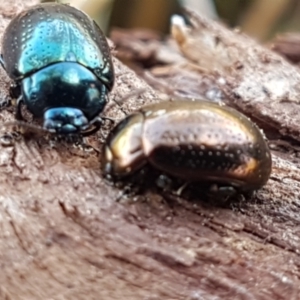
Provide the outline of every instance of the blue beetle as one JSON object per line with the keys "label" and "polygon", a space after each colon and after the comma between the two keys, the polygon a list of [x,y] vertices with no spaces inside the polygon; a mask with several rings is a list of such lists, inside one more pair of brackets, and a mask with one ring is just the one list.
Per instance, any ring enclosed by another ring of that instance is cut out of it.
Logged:
{"label": "blue beetle", "polygon": [[23,102],[33,116],[44,119],[43,128],[48,131],[60,134],[77,134],[88,135],[97,131],[101,125],[102,121],[98,114],[104,109],[107,102],[107,95],[112,89],[114,82],[114,71],[109,48],[105,37],[101,30],[94,21],[81,11],[67,5],[55,3],[48,3],[34,6],[18,14],[10,23],[4,33],[2,44],[2,52],[0,62],[10,78],[14,81],[11,91],[17,99],[16,120],[23,120],[21,106]]}

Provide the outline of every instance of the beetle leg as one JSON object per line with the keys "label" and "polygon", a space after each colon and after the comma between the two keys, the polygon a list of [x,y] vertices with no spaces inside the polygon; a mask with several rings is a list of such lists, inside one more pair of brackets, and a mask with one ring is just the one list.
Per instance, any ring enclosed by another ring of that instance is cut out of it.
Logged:
{"label": "beetle leg", "polygon": [[107,117],[103,117],[100,119],[105,120],[107,120],[114,124],[114,123],[118,120],[113,118]]}
{"label": "beetle leg", "polygon": [[2,99],[0,102],[0,109],[2,109],[11,105],[11,101],[10,97],[5,97],[3,101]]}
{"label": "beetle leg", "polygon": [[21,93],[20,84],[16,83],[17,82],[12,82],[10,86],[9,91],[11,98],[16,99],[20,97]]}
{"label": "beetle leg", "polygon": [[180,184],[179,188],[174,189],[173,184],[173,180],[169,177],[167,175],[161,174],[156,180],[156,185],[164,191],[166,191],[170,192],[175,195],[179,197],[183,195],[182,194],[183,192],[190,183],[190,182],[187,181]]}
{"label": "beetle leg", "polygon": [[[15,143],[14,142],[20,139],[20,132],[18,131],[11,131],[13,132],[8,132],[3,135],[0,137],[0,141],[1,145],[6,146],[11,146]],[[17,105],[16,116],[17,119],[17,115],[19,116],[18,120],[22,120],[22,115],[21,111],[19,107],[20,106],[22,101],[23,101],[21,96],[20,96],[17,101]],[[10,99],[9,102],[11,102]],[[20,115],[18,115],[19,112]]]}
{"label": "beetle leg", "polygon": [[16,106],[16,110],[15,117],[17,120],[25,120],[22,114],[21,107],[21,106],[23,102],[23,99],[21,94],[17,100]]}
{"label": "beetle leg", "polygon": [[[20,85],[14,82],[12,83],[11,84],[9,90],[9,96],[5,97],[3,101],[2,99],[0,102],[0,109],[4,108],[5,107],[11,106],[14,101],[19,97],[21,92],[20,91]],[[0,63],[1,65],[1,61],[0,59]]]}
{"label": "beetle leg", "polygon": [[11,131],[13,132],[8,132],[1,136],[0,137],[0,142],[2,146],[11,146],[17,141],[21,139],[21,135],[20,132],[16,131]]}
{"label": "beetle leg", "polygon": [[[137,98],[141,95],[147,92],[147,89],[143,88],[139,89],[138,89],[126,95],[122,98],[120,100],[116,100],[116,95],[111,99],[119,108],[124,114],[126,116],[128,116],[128,112],[126,112],[122,106],[122,104],[127,102],[130,98]],[[115,106],[110,106],[112,107],[108,108],[108,111],[112,108]]]}
{"label": "beetle leg", "polygon": [[140,188],[138,186],[127,184],[129,185],[125,185],[119,193],[119,194],[115,200],[117,202],[121,202],[123,200],[127,200],[131,198],[133,198],[139,196],[140,192]]}
{"label": "beetle leg", "polygon": [[108,117],[97,117],[89,123],[95,127],[90,130],[81,132],[82,136],[87,136],[91,135],[95,133],[100,129],[103,124],[104,119],[105,120],[108,120],[113,123],[115,123],[116,120],[112,118]]}
{"label": "beetle leg", "polygon": [[112,99],[112,100],[119,108],[126,117],[128,114],[123,108],[121,104],[120,105],[119,101],[116,100],[116,94]]}
{"label": "beetle leg", "polygon": [[0,58],[0,64],[4,70],[6,70],[3,58],[3,56],[1,53]]}
{"label": "beetle leg", "polygon": [[98,155],[100,152],[100,150],[89,143],[88,139],[84,137],[81,135],[75,134],[77,135],[57,135],[53,137],[53,139],[60,142],[63,141],[67,143],[72,143],[74,147],[79,149],[87,153],[90,152],[95,151]]}
{"label": "beetle leg", "polygon": [[[4,100],[0,102],[0,106],[1,110],[3,108],[11,105],[11,99],[7,98],[4,99]],[[3,56],[4,55],[0,54],[0,64],[4,70],[6,70],[4,61]],[[11,97],[11,92],[10,95]]]}
{"label": "beetle leg", "polygon": [[230,186],[219,186],[216,184],[214,184],[210,186],[208,193],[208,195],[213,197],[217,197],[223,201],[224,202],[225,202],[232,197],[238,194],[236,189],[234,187]]}
{"label": "beetle leg", "polygon": [[165,191],[171,191],[172,189],[172,180],[167,176],[163,174],[160,174],[156,180],[156,185],[161,189]]}
{"label": "beetle leg", "polygon": [[177,196],[181,196],[182,194],[182,193],[190,183],[191,182],[186,182],[180,186],[175,192],[175,193]]}
{"label": "beetle leg", "polygon": [[100,128],[103,123],[103,119],[99,117],[97,117],[89,123],[91,124],[89,125],[93,125],[95,127],[93,128],[92,129],[87,131],[83,131],[81,134],[83,135],[81,136],[88,136],[93,134],[97,132]]}

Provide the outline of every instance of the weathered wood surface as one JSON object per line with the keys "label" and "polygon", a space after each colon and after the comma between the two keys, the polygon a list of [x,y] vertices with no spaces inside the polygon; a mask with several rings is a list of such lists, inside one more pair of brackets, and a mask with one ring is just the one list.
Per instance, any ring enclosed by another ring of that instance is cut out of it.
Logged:
{"label": "weathered wood surface", "polygon": [[[180,199],[171,201],[150,193],[133,201],[115,202],[120,190],[108,185],[101,177],[99,158],[96,152],[89,152],[75,146],[40,138],[26,140],[22,139],[13,145],[0,148],[0,299],[194,299],[300,299],[300,216],[299,183],[300,177],[298,151],[300,116],[299,112],[300,86],[300,74],[299,69],[241,34],[235,33],[205,19],[199,18],[193,48],[199,47],[199,53],[203,53],[204,41],[208,41],[207,55],[216,50],[204,63],[184,45],[185,55],[198,63],[198,67],[183,66],[153,67],[145,77],[157,88],[192,97],[198,95],[224,100],[253,118],[264,128],[273,145],[273,173],[268,183],[253,199],[223,207],[201,201],[193,202]],[[146,88],[147,92],[136,99],[130,99],[123,105],[128,112],[148,102],[157,101],[155,92],[132,72],[115,60],[117,81],[111,97],[120,99],[134,89]],[[1,20],[1,32],[11,17],[32,1],[4,1],[0,6]],[[0,75],[0,95],[2,100],[7,97],[9,81],[2,69]],[[13,119],[13,108],[2,109],[0,116],[0,123]],[[100,148],[101,132],[88,140],[93,146]],[[112,105],[107,110],[110,116],[122,118],[122,113]],[[197,30],[207,38],[197,39]]]}

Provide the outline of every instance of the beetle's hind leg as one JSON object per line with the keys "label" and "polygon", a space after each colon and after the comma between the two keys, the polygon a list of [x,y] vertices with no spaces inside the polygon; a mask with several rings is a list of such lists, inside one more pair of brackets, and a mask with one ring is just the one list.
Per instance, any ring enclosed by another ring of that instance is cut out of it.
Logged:
{"label": "beetle's hind leg", "polygon": [[225,205],[225,204],[234,202],[239,196],[240,194],[238,190],[235,187],[227,185],[220,185],[215,183],[215,184],[210,185],[205,193],[208,198],[209,199],[214,202],[219,204]]}

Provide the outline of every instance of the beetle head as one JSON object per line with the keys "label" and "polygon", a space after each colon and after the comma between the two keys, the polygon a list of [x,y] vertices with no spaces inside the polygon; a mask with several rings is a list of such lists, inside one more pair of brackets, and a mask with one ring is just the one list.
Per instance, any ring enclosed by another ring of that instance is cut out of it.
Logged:
{"label": "beetle head", "polygon": [[48,66],[22,79],[21,85],[23,101],[31,113],[36,117],[44,118],[44,128],[53,131],[64,134],[74,133],[82,131],[86,129],[90,121],[94,119],[104,108],[106,104],[106,96],[107,90],[104,84],[87,68],[75,62],[60,62],[55,64]]}
{"label": "beetle head", "polygon": [[105,145],[104,146],[102,158],[102,167],[106,177],[115,178],[121,178],[132,174],[147,163],[144,153],[143,146],[143,123],[144,119],[142,113],[136,113],[126,118],[118,124],[110,134]]}

